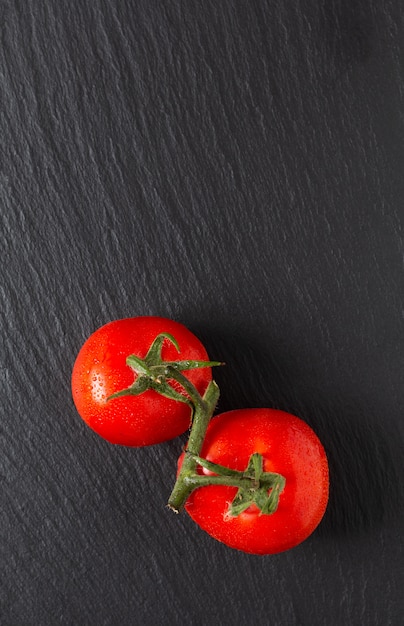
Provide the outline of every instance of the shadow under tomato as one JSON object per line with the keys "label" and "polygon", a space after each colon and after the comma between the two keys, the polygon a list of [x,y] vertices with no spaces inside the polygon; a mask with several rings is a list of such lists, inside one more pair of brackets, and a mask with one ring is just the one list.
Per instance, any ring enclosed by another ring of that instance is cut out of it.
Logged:
{"label": "shadow under tomato", "polygon": [[403,492],[399,478],[399,465],[403,455],[399,438],[395,438],[392,433],[387,433],[374,415],[365,417],[359,406],[355,411],[352,407],[334,414],[329,413],[329,422],[332,426],[328,434],[318,432],[325,444],[329,461],[330,475],[330,491],[329,504],[319,531],[324,535],[331,533],[356,533],[380,527],[388,519],[392,519],[402,507]]}

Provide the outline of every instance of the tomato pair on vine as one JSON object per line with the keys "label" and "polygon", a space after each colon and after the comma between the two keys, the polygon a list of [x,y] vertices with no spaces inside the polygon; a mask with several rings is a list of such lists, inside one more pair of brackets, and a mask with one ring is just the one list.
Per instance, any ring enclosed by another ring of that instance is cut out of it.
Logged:
{"label": "tomato pair on vine", "polygon": [[296,546],[309,536],[321,521],[327,505],[329,483],[327,458],[323,447],[314,432],[305,422],[290,414],[272,409],[246,409],[227,412],[212,418],[219,395],[218,387],[212,379],[212,367],[221,364],[210,360],[202,343],[182,324],[160,317],[138,317],[111,322],[94,332],[80,350],[73,369],[72,380],[73,399],[80,415],[93,430],[112,443],[130,446],[152,445],[179,436],[191,426],[186,451],[180,456],[177,479],[168,502],[168,507],[177,512],[184,508],[198,525],[213,537],[231,547],[256,554],[273,554]]}

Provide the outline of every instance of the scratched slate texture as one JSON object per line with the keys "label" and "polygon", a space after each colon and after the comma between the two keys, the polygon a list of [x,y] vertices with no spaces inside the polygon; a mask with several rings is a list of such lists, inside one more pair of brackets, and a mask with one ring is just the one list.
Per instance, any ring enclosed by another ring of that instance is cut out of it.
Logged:
{"label": "scratched slate texture", "polygon": [[[0,5],[1,149],[1,234],[0,621],[3,626],[208,624],[400,626],[403,614],[403,559],[404,261],[403,8],[400,0],[245,1],[63,0],[2,0]],[[320,529],[300,547],[279,556],[257,557],[230,550],[203,533],[186,515],[174,516],[165,507],[184,436],[163,445],[138,450],[111,446],[94,435],[77,416],[70,395],[70,371],[81,344],[93,330],[112,319],[147,314],[164,315],[185,323],[205,342],[211,357],[227,361],[216,376],[222,391],[219,409],[272,405],[300,415],[317,431],[327,450],[331,473],[331,501]]]}

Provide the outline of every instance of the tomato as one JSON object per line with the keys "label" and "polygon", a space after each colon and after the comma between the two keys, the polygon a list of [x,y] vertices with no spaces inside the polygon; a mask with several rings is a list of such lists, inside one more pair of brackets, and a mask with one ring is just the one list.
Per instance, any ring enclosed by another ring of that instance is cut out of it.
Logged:
{"label": "tomato", "polygon": [[[201,486],[192,492],[185,505],[185,509],[194,521],[211,536],[229,546],[249,553],[262,554],[274,554],[290,549],[305,540],[315,529],[323,517],[328,501],[329,479],[327,458],[323,446],[311,428],[299,418],[282,411],[271,409],[242,409],[227,412],[217,416],[210,422],[200,456],[208,461],[233,469],[243,471],[247,468],[251,455],[258,452],[262,455],[264,471],[281,474],[286,481],[275,512],[271,514],[262,514],[255,504],[251,504],[245,511],[236,516],[229,515],[229,506],[237,492],[237,488],[220,485]],[[212,475],[211,470],[199,467],[198,474]],[[183,456],[178,460],[181,466]]]}
{"label": "tomato", "polygon": [[[151,388],[138,395],[129,395],[108,399],[112,395],[132,385],[137,376],[134,371],[126,362],[127,357],[131,355],[144,359],[155,338],[162,333],[172,335],[178,343],[179,351],[171,341],[164,339],[160,355],[164,361],[190,360],[207,361],[207,351],[198,338],[180,323],[160,317],[144,316],[113,321],[96,330],[83,345],[74,364],[72,375],[72,394],[77,411],[89,427],[111,443],[129,446],[142,446],[155,444],[174,438],[188,429],[190,425],[191,410],[190,406],[161,395]],[[183,373],[202,395],[212,379],[210,367],[189,370]],[[170,381],[171,386],[185,394],[174,381]]]}

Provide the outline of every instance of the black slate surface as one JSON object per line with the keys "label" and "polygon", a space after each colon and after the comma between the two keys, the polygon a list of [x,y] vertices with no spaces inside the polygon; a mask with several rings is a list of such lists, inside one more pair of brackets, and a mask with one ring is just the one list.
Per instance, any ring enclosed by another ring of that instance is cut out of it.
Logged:
{"label": "black slate surface", "polygon": [[[2,0],[1,5],[1,411],[0,432],[1,624],[5,626],[54,625],[266,624],[280,626],[399,625],[403,623],[403,547],[404,263],[403,8],[400,0],[240,1]],[[140,450],[113,447],[95,436],[78,417],[70,396],[70,370],[82,342],[97,327],[115,318],[149,314],[164,315],[185,323],[205,342],[211,356],[228,362],[216,375],[222,390],[220,410],[252,406],[276,406],[301,416],[316,430],[328,451],[331,473],[331,502],[321,527],[306,543],[285,554],[261,558],[232,551],[204,534],[186,515],[175,516],[165,509],[183,439]]]}

